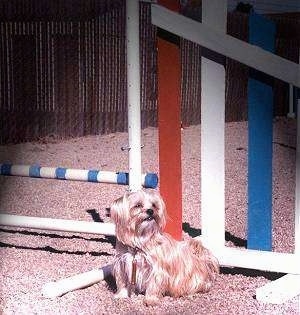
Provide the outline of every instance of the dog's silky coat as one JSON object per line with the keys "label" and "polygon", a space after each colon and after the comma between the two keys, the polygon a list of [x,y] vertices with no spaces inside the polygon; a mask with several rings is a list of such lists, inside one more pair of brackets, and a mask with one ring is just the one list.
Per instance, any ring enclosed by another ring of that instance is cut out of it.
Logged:
{"label": "dog's silky coat", "polygon": [[205,292],[209,290],[215,277],[219,270],[219,266],[216,259],[198,240],[190,239],[186,241],[177,241],[163,231],[166,224],[166,212],[165,205],[160,195],[154,191],[140,191],[127,194],[113,202],[110,212],[110,216],[116,225],[116,231],[117,243],[116,248],[117,252],[113,267],[113,274],[116,281],[117,289],[116,298],[129,297],[132,292],[145,294],[145,304],[150,305],[157,304],[159,298],[165,295],[176,297],[192,294],[198,292]]}

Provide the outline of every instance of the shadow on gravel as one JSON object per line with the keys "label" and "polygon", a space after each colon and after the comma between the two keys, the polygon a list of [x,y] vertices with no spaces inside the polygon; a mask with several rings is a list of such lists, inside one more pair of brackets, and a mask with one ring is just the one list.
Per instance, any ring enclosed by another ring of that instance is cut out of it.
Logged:
{"label": "shadow on gravel", "polygon": [[221,266],[220,271],[222,274],[239,275],[243,275],[249,277],[254,277],[252,278],[259,277],[263,277],[269,280],[273,281],[285,275],[284,273],[280,273],[263,271],[259,270],[242,268],[234,267],[233,268],[229,267],[222,267]]}
{"label": "shadow on gravel", "polygon": [[[232,242],[235,246],[240,247],[245,247],[245,249],[247,245],[247,241],[246,240],[235,236],[229,232],[225,232],[225,241]],[[182,225],[183,231],[187,233],[192,237],[196,237],[201,235],[201,229],[199,229],[191,227],[189,223],[184,222]]]}
{"label": "shadow on gravel", "polygon": [[[116,240],[114,236],[94,237],[88,237],[80,235],[66,235],[56,234],[52,232],[51,233],[22,230],[17,230],[4,228],[0,228],[0,233],[7,233],[24,235],[28,236],[47,237],[54,239],[58,239],[81,240],[95,242],[108,243],[115,247]],[[113,256],[106,252],[99,252],[94,251],[90,252],[82,251],[74,251],[62,250],[51,247],[52,246],[35,247],[20,245],[11,244],[0,241],[0,248],[10,248],[23,249],[44,251],[57,254],[82,255],[88,254],[92,256]],[[94,222],[104,222],[96,211],[95,209],[90,209],[85,211],[90,214]]]}
{"label": "shadow on gravel", "polygon": [[[7,229],[3,228],[5,229],[0,229],[0,233],[8,233],[25,235],[30,236],[38,236],[47,237],[55,239],[68,239],[91,241],[105,243],[110,243],[114,246],[114,241],[109,239],[106,237],[90,237],[92,238],[82,236],[80,235],[61,235],[53,233],[37,232],[34,231],[20,230]],[[64,232],[67,233],[69,232]]]}
{"label": "shadow on gravel", "polygon": [[7,248],[20,249],[27,250],[44,251],[57,254],[61,254],[78,255],[84,255],[88,254],[92,256],[112,256],[112,255],[106,252],[98,252],[91,251],[93,252],[79,251],[69,251],[56,249],[50,246],[38,247],[33,247],[21,245],[10,244],[2,242],[0,242],[0,247],[3,248]]}
{"label": "shadow on gravel", "polygon": [[[269,280],[275,280],[283,276],[284,274],[285,273],[280,273],[263,271],[243,268],[232,267],[221,267],[219,271],[223,274],[239,275],[237,274],[243,275],[249,277],[263,277]],[[247,240],[240,238],[235,236],[229,232],[225,232],[225,241],[229,241],[233,243],[236,247],[241,247],[246,248],[247,246]],[[182,226],[184,232],[188,233],[191,237],[196,237],[201,235],[201,229],[197,229],[190,226],[190,224],[185,222]]]}

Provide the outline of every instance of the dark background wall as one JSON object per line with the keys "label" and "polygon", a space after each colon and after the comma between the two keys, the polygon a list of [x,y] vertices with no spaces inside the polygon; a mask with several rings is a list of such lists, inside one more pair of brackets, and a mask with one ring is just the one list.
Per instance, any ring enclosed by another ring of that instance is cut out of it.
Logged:
{"label": "dark background wall", "polygon": [[[107,133],[127,130],[126,60],[125,33],[125,3],[121,0],[75,0],[69,1],[37,0],[1,0],[0,5],[0,144],[35,140],[50,135],[62,137],[71,137]],[[140,10],[142,127],[156,126],[157,118],[156,28],[151,25],[149,4],[143,3]],[[182,122],[186,125],[200,123],[201,91],[201,55],[203,50],[200,46],[180,38],[180,45],[182,65],[181,97],[182,105]],[[248,67],[226,57],[226,121],[237,121],[247,119],[247,89]],[[300,13],[291,14],[269,16],[277,26],[276,43],[276,53],[297,63],[300,44]],[[231,12],[228,16],[228,33],[243,40],[248,40],[248,17],[247,13]],[[288,84],[274,79],[275,107],[274,115],[285,115],[288,110]],[[182,13],[195,19],[201,19],[201,7],[185,8]]]}

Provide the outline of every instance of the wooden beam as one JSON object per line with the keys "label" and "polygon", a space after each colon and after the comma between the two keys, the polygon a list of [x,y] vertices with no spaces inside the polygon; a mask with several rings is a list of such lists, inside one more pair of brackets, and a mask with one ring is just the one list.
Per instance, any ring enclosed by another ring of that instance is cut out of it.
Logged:
{"label": "wooden beam", "polygon": [[[272,251],[272,180],[273,132],[273,89],[270,80],[266,80],[265,76],[253,69],[250,73],[248,83],[248,185],[248,204],[247,247],[251,249],[267,250]],[[263,16],[253,13],[249,17],[249,42],[264,48],[271,52],[275,52],[275,23]]]}
{"label": "wooden beam", "polygon": [[113,223],[109,223],[82,221],[63,219],[58,219],[38,217],[34,217],[17,215],[13,215],[2,213],[0,213],[0,226],[13,226],[17,227],[35,229],[46,230],[59,231],[79,233],[102,234],[103,235],[115,235],[115,226]]}
{"label": "wooden beam", "polygon": [[268,283],[260,288],[256,289],[256,299],[261,302],[275,304],[280,304],[284,303],[298,295],[300,295],[300,275],[288,274],[278,279]]}
{"label": "wooden beam", "polygon": [[177,35],[192,41],[211,50],[249,66],[262,72],[298,87],[300,87],[300,65],[271,53],[259,47],[250,44],[216,30],[209,26],[195,21],[164,8],[158,5],[152,5],[152,23],[157,26]]}
{"label": "wooden beam", "polygon": [[300,275],[300,267],[299,263],[300,259],[300,255],[298,254],[275,252],[255,250],[240,248],[221,246],[223,247],[210,247],[211,244],[207,243],[205,237],[200,236],[195,238],[202,241],[203,245],[210,249],[217,258],[221,266],[236,267],[240,268],[260,270],[264,271],[282,273],[288,273],[293,274]]}
{"label": "wooden beam", "polygon": [[[158,119],[159,141],[159,164],[160,174],[159,178],[160,192],[165,201],[168,214],[168,218],[167,222],[166,231],[179,241],[182,237],[182,194],[181,171],[181,114],[180,91],[181,63],[180,65],[180,51],[178,46],[172,42],[158,36],[157,44],[158,50]],[[179,10],[179,1],[169,0],[161,0],[160,3],[173,10]]]}
{"label": "wooden beam", "polygon": [[128,114],[128,133],[129,149],[128,153],[129,161],[129,187],[130,191],[136,191],[142,188],[140,183],[141,183],[142,160],[141,159],[141,115],[140,92],[140,53],[139,46],[140,48],[139,37],[139,0],[126,0],[126,50],[127,56],[126,60],[127,70],[127,92]]}
{"label": "wooden beam", "polygon": [[[225,243],[225,152],[225,134],[225,71],[224,66],[202,56],[201,61],[201,223],[202,234],[206,241],[215,246],[223,246]],[[227,5],[227,1],[213,0],[202,0],[202,22],[226,34]]]}
{"label": "wooden beam", "polygon": [[300,274],[300,267],[299,262],[300,256],[295,254],[255,250],[247,249],[243,249],[224,247],[223,251],[222,249],[221,249],[214,252],[219,259],[220,264],[224,266],[239,267],[241,268],[254,269],[265,271],[283,273]]}

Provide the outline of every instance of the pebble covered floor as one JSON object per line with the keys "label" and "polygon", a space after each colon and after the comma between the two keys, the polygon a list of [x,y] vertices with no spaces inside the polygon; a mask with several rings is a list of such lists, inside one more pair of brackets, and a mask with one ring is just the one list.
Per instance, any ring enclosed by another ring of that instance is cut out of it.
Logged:
{"label": "pebble covered floor", "polygon": [[[249,270],[242,270],[223,268],[210,292],[179,298],[164,297],[159,305],[154,307],[143,306],[143,296],[134,296],[130,299],[122,300],[113,300],[113,284],[103,281],[87,288],[71,292],[59,298],[51,299],[44,298],[40,292],[45,283],[63,278],[103,266],[113,260],[114,250],[112,238],[101,235],[80,234],[15,228],[0,226],[0,314],[14,314],[175,314],[299,314],[299,303],[297,297],[282,305],[269,305],[258,302],[255,298],[255,290],[272,279],[276,279],[281,275]],[[0,179],[0,211],[5,213],[77,220],[102,220],[106,222],[105,209],[126,190],[126,186],[16,177],[2,177]],[[124,171],[128,170],[127,154],[119,149],[128,144],[127,133],[115,133],[101,136],[90,136],[65,140],[61,140],[54,136],[50,136],[39,141],[14,145],[0,146],[0,161],[16,164],[39,164],[43,166]],[[296,130],[295,121],[282,118],[274,120],[273,158],[273,246],[275,251],[293,252],[294,240],[293,231],[294,225],[295,157]],[[247,187],[247,122],[226,123],[226,238],[228,246],[239,246],[245,243],[246,233]],[[200,125],[186,127],[182,132],[183,210],[184,234],[197,235],[201,227],[200,180]],[[147,128],[142,131],[143,172],[158,172],[158,136],[156,128]]]}

